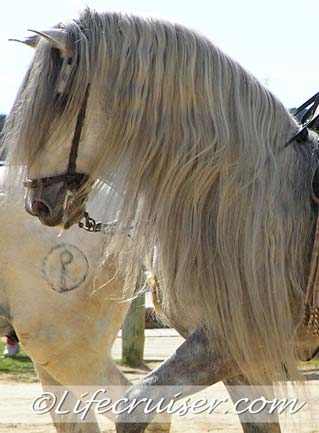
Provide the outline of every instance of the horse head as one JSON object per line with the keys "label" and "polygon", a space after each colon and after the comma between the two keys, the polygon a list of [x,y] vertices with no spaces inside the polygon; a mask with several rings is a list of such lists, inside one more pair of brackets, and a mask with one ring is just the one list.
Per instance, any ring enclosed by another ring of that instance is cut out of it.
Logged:
{"label": "horse head", "polygon": [[[63,224],[64,228],[68,228],[82,218],[85,211],[85,204],[91,184],[88,174],[88,169],[85,152],[81,154],[80,143],[84,135],[86,108],[89,96],[89,88],[88,77],[83,74],[81,80],[85,90],[80,98],[69,117],[64,116],[66,112],[70,113],[69,91],[72,86],[79,86],[74,77],[74,64],[78,63],[66,34],[62,28],[43,31],[31,30],[36,35],[19,41],[36,49],[34,60],[32,64],[20,93],[20,108],[13,110],[14,114],[8,118],[6,129],[14,133],[19,117],[22,122],[20,126],[24,136],[23,140],[26,145],[22,156],[23,164],[27,164],[27,180],[23,183],[26,188],[25,205],[27,212],[39,218],[43,224],[51,226]],[[58,121],[63,123],[63,128],[57,126]]]}

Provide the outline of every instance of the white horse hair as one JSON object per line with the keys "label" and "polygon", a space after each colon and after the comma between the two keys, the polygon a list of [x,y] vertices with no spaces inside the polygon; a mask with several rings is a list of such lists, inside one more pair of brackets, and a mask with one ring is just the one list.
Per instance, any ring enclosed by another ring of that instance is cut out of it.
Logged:
{"label": "white horse hair", "polygon": [[[314,212],[311,205],[311,187],[315,164],[312,157],[312,146],[317,140],[310,134],[302,147],[294,143],[284,150],[285,143],[297,132],[297,125],[282,104],[250,74],[203,37],[178,25],[114,13],[100,14],[86,9],[77,20],[57,26],[65,49],[60,51],[44,38],[37,35],[37,47],[34,58],[5,127],[5,143],[9,149],[8,162],[27,164],[33,177],[65,173],[69,148],[63,144],[69,142],[86,89],[90,85],[85,123],[79,148],[78,167],[92,177],[110,181],[125,195],[119,213],[119,236],[115,236],[111,251],[117,251],[130,276],[132,265],[137,266],[156,246],[158,254],[158,269],[164,309],[170,318],[179,318],[189,331],[200,327],[206,330],[211,341],[227,359],[235,360],[243,373],[255,383],[298,377],[295,350],[295,335],[304,313],[304,297],[311,246]],[[123,250],[123,234],[133,223],[136,227],[131,251]],[[103,204],[108,207],[108,195]]]}

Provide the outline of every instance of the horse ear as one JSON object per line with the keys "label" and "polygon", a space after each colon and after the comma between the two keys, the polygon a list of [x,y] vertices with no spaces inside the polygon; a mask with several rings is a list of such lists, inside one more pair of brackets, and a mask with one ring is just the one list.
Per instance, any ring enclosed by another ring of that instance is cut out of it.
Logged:
{"label": "horse ear", "polygon": [[33,48],[37,48],[36,47],[39,41],[39,36],[37,35],[33,35],[35,36],[26,37],[22,40],[18,39],[9,39],[9,41],[12,41],[22,43]]}
{"label": "horse ear", "polygon": [[43,31],[31,30],[31,29],[27,31],[29,31],[35,33],[39,36],[44,38],[55,48],[59,49],[62,53],[64,55],[68,56],[71,54],[69,49],[67,45],[67,36],[65,31],[61,29],[62,30],[55,29],[51,29]]}

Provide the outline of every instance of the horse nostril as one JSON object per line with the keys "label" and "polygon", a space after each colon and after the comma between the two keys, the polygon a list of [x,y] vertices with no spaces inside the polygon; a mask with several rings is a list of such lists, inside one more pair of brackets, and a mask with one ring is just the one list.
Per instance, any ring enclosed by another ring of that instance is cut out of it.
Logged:
{"label": "horse nostril", "polygon": [[34,202],[34,207],[37,212],[36,212],[38,216],[46,217],[50,215],[50,211],[49,207],[45,204],[46,203],[40,200],[38,200]]}

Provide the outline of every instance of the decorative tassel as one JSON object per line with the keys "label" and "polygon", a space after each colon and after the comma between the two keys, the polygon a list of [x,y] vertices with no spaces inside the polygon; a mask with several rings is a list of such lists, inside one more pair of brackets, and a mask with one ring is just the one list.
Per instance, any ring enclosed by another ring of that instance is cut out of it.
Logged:
{"label": "decorative tassel", "polygon": [[150,288],[151,288],[152,296],[152,300],[155,308],[155,312],[159,315],[163,315],[163,309],[162,311],[160,296],[159,285],[155,276],[156,275],[152,275],[147,278],[147,283]]}

